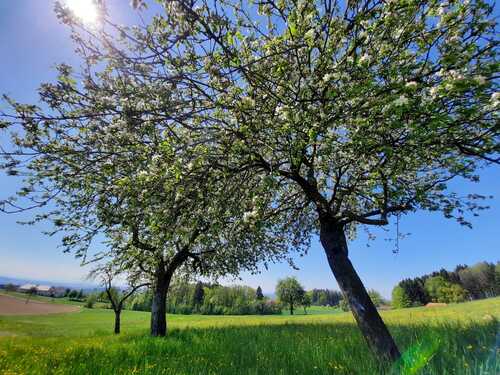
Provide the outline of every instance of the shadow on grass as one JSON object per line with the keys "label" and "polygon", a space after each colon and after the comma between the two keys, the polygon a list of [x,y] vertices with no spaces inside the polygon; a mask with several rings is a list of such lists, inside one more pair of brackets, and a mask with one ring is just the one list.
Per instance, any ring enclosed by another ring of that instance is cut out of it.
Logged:
{"label": "shadow on grass", "polygon": [[[146,355],[165,354],[172,358],[189,361],[193,351],[200,358],[210,358],[209,363],[220,363],[217,373],[224,373],[229,369],[248,369],[248,373],[256,374],[279,373],[322,374],[326,373],[367,374],[386,373],[409,374],[417,374],[424,370],[428,374],[457,373],[467,373],[476,374],[479,368],[485,374],[496,374],[495,347],[495,335],[497,331],[497,322],[493,320],[479,323],[442,323],[438,325],[417,324],[413,325],[390,325],[390,329],[403,353],[401,361],[390,369],[381,367],[378,360],[369,351],[356,325],[351,323],[315,324],[286,323],[281,325],[262,325],[250,327],[235,326],[229,327],[195,328],[172,329],[166,338],[155,339],[145,335],[124,336],[118,340],[126,347],[141,348]],[[273,372],[267,372],[271,367]]]}
{"label": "shadow on grass", "polygon": [[284,374],[379,374],[383,373],[400,374],[496,374],[498,364],[492,359],[498,322],[492,320],[474,323],[442,323],[438,324],[390,325],[390,329],[404,353],[401,362],[391,369],[382,367],[369,351],[355,324],[351,323],[320,324],[287,323],[280,325],[237,326],[171,329],[166,338],[151,338],[144,332],[113,336],[88,338],[84,340],[70,339],[63,347],[60,340],[33,342],[29,345],[11,345],[7,359],[0,357],[0,373],[22,363],[19,368],[26,373],[44,373],[93,374],[121,374],[130,373],[153,374],[200,374],[237,375]]}

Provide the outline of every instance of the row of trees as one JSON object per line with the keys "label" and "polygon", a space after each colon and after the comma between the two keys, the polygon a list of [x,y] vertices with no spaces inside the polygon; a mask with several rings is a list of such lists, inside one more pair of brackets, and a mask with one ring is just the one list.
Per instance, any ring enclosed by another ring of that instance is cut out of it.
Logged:
{"label": "row of trees", "polygon": [[84,289],[76,290],[66,289],[63,295],[63,297],[66,297],[70,299],[75,300],[81,301],[85,299],[87,296],[83,290]]}
{"label": "row of trees", "polygon": [[[0,116],[0,127],[12,130],[11,142],[1,146],[6,174],[24,177],[18,195],[4,200],[0,208],[11,213],[34,207],[46,209],[32,221],[49,220],[55,225],[52,233],[63,232],[63,247],[90,262],[88,250],[95,239],[105,239],[96,260],[107,260],[139,283],[148,283],[153,292],[151,335],[166,335],[166,299],[175,273],[216,277],[245,270],[256,271],[259,264],[289,258],[291,251],[305,252],[312,236],[318,234],[330,267],[370,348],[384,361],[399,358],[398,349],[349,259],[348,242],[360,226],[386,226],[392,218],[421,209],[441,212],[467,226],[465,212],[482,210],[480,194],[456,195],[446,184],[456,177],[477,181],[476,170],[489,163],[498,163],[498,71],[496,31],[492,5],[480,0],[461,2],[363,0],[344,2],[327,0],[244,2],[237,0],[174,0],[161,3],[161,11],[134,28],[115,24],[101,1],[100,27],[88,28],[61,3],[55,7],[60,20],[69,26],[82,63],[77,71],[65,64],[58,65],[58,79],[39,86],[40,104],[22,104],[9,97]],[[136,7],[147,6],[147,1],[134,0]]]}
{"label": "row of trees", "polygon": [[[260,285],[257,289],[246,286],[227,286],[199,281],[195,284],[178,280],[172,284],[167,302],[167,309],[168,313],[189,314],[228,315],[280,314],[283,308],[287,308],[292,316],[297,307],[302,307],[306,313],[309,306],[339,306],[342,300],[340,292],[326,289],[314,289],[307,292],[295,277],[289,277],[278,281],[276,288],[277,301],[263,295]],[[127,309],[143,311],[151,311],[152,301],[152,294],[148,289],[140,293],[137,293],[124,304]],[[379,293],[373,290],[369,290],[370,297],[376,306],[380,306],[383,300]],[[96,301],[109,303],[110,300],[106,290],[94,296]],[[114,295],[120,292],[114,288],[111,288]]]}
{"label": "row of trees", "polygon": [[[314,289],[310,291],[305,291],[305,290],[295,277],[289,277],[278,281],[276,289],[276,293],[279,302],[288,307],[292,316],[297,306],[301,306],[304,308],[304,312],[307,313],[307,308],[312,305],[319,306],[338,306],[345,311],[350,311],[350,306],[348,300],[342,296],[342,293],[337,291],[325,289]],[[380,293],[373,289],[367,291],[370,299],[376,308],[384,304],[388,303],[383,298]]]}
{"label": "row of trees", "polygon": [[260,286],[256,289],[246,286],[223,286],[198,282],[195,284],[174,284],[169,295],[167,310],[173,313],[189,314],[194,313],[217,315],[236,315],[259,314],[277,314],[281,313],[281,306],[263,295]]}
{"label": "row of trees", "polygon": [[311,299],[311,305],[318,306],[335,306],[339,305],[340,301],[343,297],[341,292],[336,290],[324,289],[314,289],[310,291]]}
{"label": "row of trees", "polygon": [[[341,300],[341,292],[325,289],[314,289],[307,292],[295,277],[289,277],[278,282],[276,289],[277,300],[275,301],[263,295],[260,285],[257,289],[246,286],[222,286],[218,284],[199,282],[195,284],[183,282],[177,282],[172,285],[167,303],[167,311],[171,313],[219,315],[274,314],[280,314],[283,307],[288,309],[292,315],[297,307],[303,307],[306,314],[309,306],[338,306]],[[126,304],[127,308],[134,310],[151,311],[151,293],[147,291],[137,294]],[[382,298],[375,298],[374,303],[378,306]],[[377,293],[369,290],[369,294]]]}
{"label": "row of trees", "polygon": [[486,262],[481,262],[471,266],[463,265],[459,265],[452,271],[448,271],[444,269],[430,274],[415,278],[402,280],[393,290],[392,297],[394,306],[398,308],[424,305],[430,302],[441,302],[445,303],[456,302],[462,302],[466,300],[472,300],[492,297],[500,295],[500,261],[495,264]]}

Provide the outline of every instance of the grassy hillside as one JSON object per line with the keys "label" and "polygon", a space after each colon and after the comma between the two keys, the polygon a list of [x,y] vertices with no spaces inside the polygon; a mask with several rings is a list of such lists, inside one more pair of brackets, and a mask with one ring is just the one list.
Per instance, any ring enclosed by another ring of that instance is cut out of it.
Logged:
{"label": "grassy hillside", "polygon": [[[169,315],[170,332],[167,338],[151,338],[147,336],[149,313],[126,311],[123,315],[123,334],[117,337],[111,334],[113,318],[112,311],[83,309],[80,313],[39,316],[0,317],[0,374],[126,374],[130,373],[157,374],[372,374],[391,371],[378,367],[377,362],[370,354],[349,313],[331,313],[294,316],[231,316]],[[403,368],[393,372],[408,374],[495,374],[500,372],[500,361],[495,361],[495,338],[498,328],[496,319],[500,318],[500,298],[492,299],[438,308],[417,308],[382,312],[384,317],[404,353]],[[425,372],[416,371],[425,366]]]}
{"label": "grassy hillside", "polygon": [[69,298],[55,298],[46,296],[36,295],[29,295],[25,293],[17,292],[10,292],[12,291],[7,292],[6,290],[0,289],[0,295],[4,295],[17,298],[24,300],[36,301],[49,303],[66,304],[74,305],[83,306],[83,302],[69,300]]}

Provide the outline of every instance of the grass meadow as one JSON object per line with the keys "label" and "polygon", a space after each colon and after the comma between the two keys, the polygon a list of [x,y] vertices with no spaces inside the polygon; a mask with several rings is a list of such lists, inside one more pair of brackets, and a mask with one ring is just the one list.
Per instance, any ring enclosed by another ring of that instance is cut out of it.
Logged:
{"label": "grass meadow", "polygon": [[312,314],[291,316],[224,316],[168,315],[169,333],[166,338],[152,338],[148,336],[149,313],[125,311],[122,317],[122,335],[112,335],[113,312],[102,309],[83,309],[77,313],[36,316],[0,316],[0,374],[193,374],[207,375],[308,374],[496,374],[500,374],[498,320],[500,316],[500,298],[496,298],[442,307],[384,311],[382,315],[404,354],[401,363],[392,368],[382,368],[368,350],[350,314],[326,309],[311,309]]}

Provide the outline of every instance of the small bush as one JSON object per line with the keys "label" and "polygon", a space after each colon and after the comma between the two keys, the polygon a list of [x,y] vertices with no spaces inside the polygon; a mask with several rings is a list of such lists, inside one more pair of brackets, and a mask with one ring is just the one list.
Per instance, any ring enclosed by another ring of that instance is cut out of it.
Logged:
{"label": "small bush", "polygon": [[88,295],[85,301],[84,307],[91,309],[93,308],[97,300],[97,296],[94,294]]}

